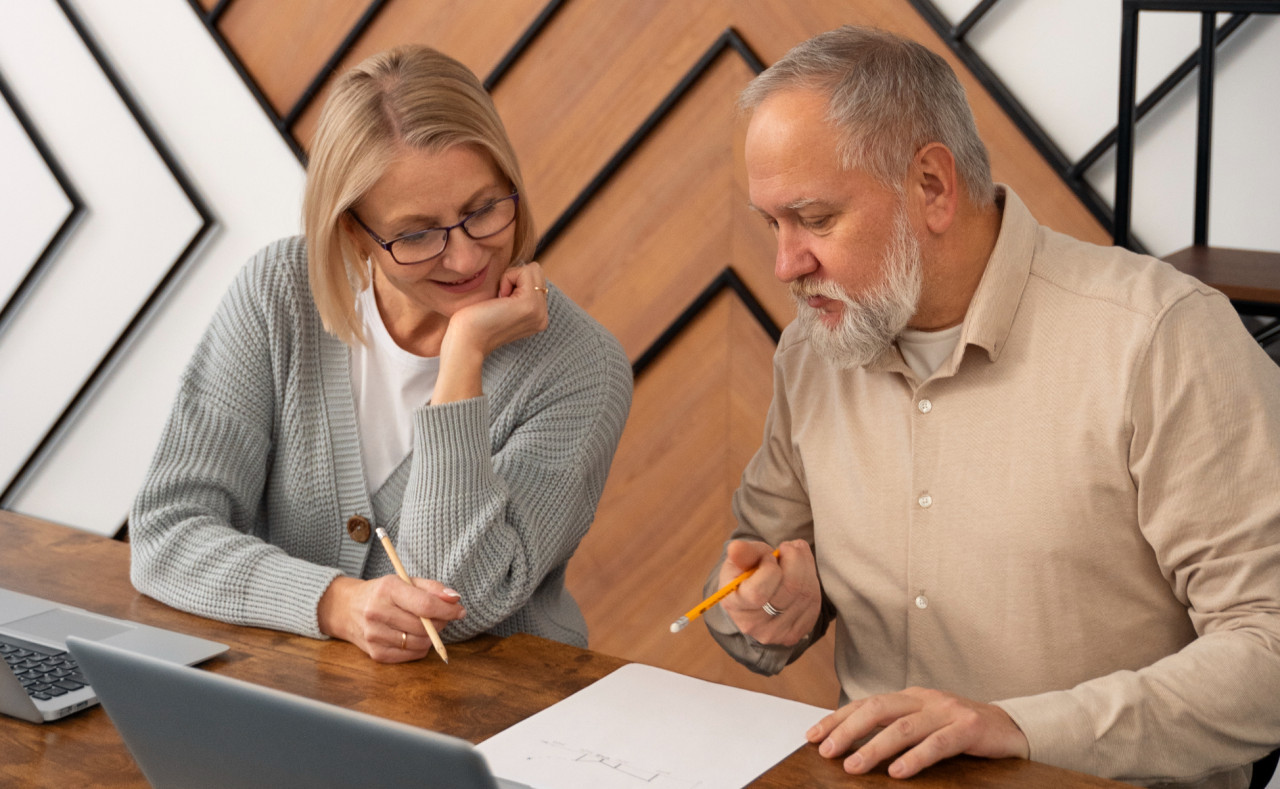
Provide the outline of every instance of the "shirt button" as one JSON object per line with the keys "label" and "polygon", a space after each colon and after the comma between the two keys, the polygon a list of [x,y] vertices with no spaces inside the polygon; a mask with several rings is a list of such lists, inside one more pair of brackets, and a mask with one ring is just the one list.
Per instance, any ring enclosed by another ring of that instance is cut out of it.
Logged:
{"label": "shirt button", "polygon": [[918,503],[921,508],[929,508],[932,503],[932,497],[928,494],[922,494],[918,499]]}
{"label": "shirt button", "polygon": [[932,404],[930,400],[925,398],[918,401],[917,406],[919,411],[926,414],[930,412],[932,408]]}
{"label": "shirt button", "polygon": [[916,597],[914,601],[917,608],[922,610],[928,608],[928,601],[927,597],[922,594]]}
{"label": "shirt button", "polygon": [[371,533],[371,526],[369,521],[364,517],[360,515],[354,515],[348,519],[346,525],[347,531],[352,539],[360,543],[364,543],[369,540]]}

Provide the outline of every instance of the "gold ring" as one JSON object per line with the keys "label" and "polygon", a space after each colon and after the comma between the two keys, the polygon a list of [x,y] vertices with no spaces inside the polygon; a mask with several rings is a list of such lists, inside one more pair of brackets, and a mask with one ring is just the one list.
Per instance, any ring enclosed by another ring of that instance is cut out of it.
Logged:
{"label": "gold ring", "polygon": [[403,650],[407,649],[407,632],[401,632],[401,649]]}
{"label": "gold ring", "polygon": [[532,290],[543,292],[545,294],[549,294],[549,290],[547,287],[535,285]]}

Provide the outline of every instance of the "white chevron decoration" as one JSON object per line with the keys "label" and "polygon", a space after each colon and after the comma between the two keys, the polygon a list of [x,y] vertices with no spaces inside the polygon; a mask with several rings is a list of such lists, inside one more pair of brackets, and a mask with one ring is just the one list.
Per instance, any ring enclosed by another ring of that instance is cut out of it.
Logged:
{"label": "white chevron decoration", "polygon": [[[82,193],[88,213],[0,340],[0,480],[11,487],[3,506],[108,535],[120,528],[154,448],[183,366],[232,276],[255,249],[275,237],[297,232],[303,170],[189,6],[180,0],[78,1],[35,0],[0,6],[0,66]],[[69,21],[78,18],[158,139],[210,210],[215,227],[146,310],[141,310],[201,227],[201,218]],[[37,458],[30,455],[99,365],[105,367]],[[16,471],[26,463],[26,472],[14,484]]]}

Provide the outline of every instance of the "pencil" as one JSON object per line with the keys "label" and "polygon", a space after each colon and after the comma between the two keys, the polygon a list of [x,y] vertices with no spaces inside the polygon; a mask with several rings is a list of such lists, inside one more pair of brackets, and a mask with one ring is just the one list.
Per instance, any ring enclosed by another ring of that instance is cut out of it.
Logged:
{"label": "pencil", "polygon": [[[670,625],[670,632],[677,633],[689,625],[692,620],[700,616],[729,594],[737,589],[739,585],[754,573],[758,568],[754,567],[742,573],[716,592],[675,621]],[[779,558],[779,550],[775,549],[772,554],[775,558]]]}
{"label": "pencil", "polygon": [[[396,571],[397,575],[405,582],[413,585],[411,580],[400,560],[384,528],[378,527],[376,533]],[[437,653],[446,664],[449,663],[446,649],[436,629],[430,620],[423,617],[419,617]]]}

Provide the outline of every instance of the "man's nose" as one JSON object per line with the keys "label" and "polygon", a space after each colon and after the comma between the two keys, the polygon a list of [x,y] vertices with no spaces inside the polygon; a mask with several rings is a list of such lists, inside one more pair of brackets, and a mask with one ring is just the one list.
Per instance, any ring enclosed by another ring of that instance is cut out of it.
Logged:
{"label": "man's nose", "polygon": [[777,235],[777,250],[775,260],[775,277],[783,283],[789,283],[813,272],[817,267],[817,261],[809,248],[797,234],[784,228],[779,228]]}

